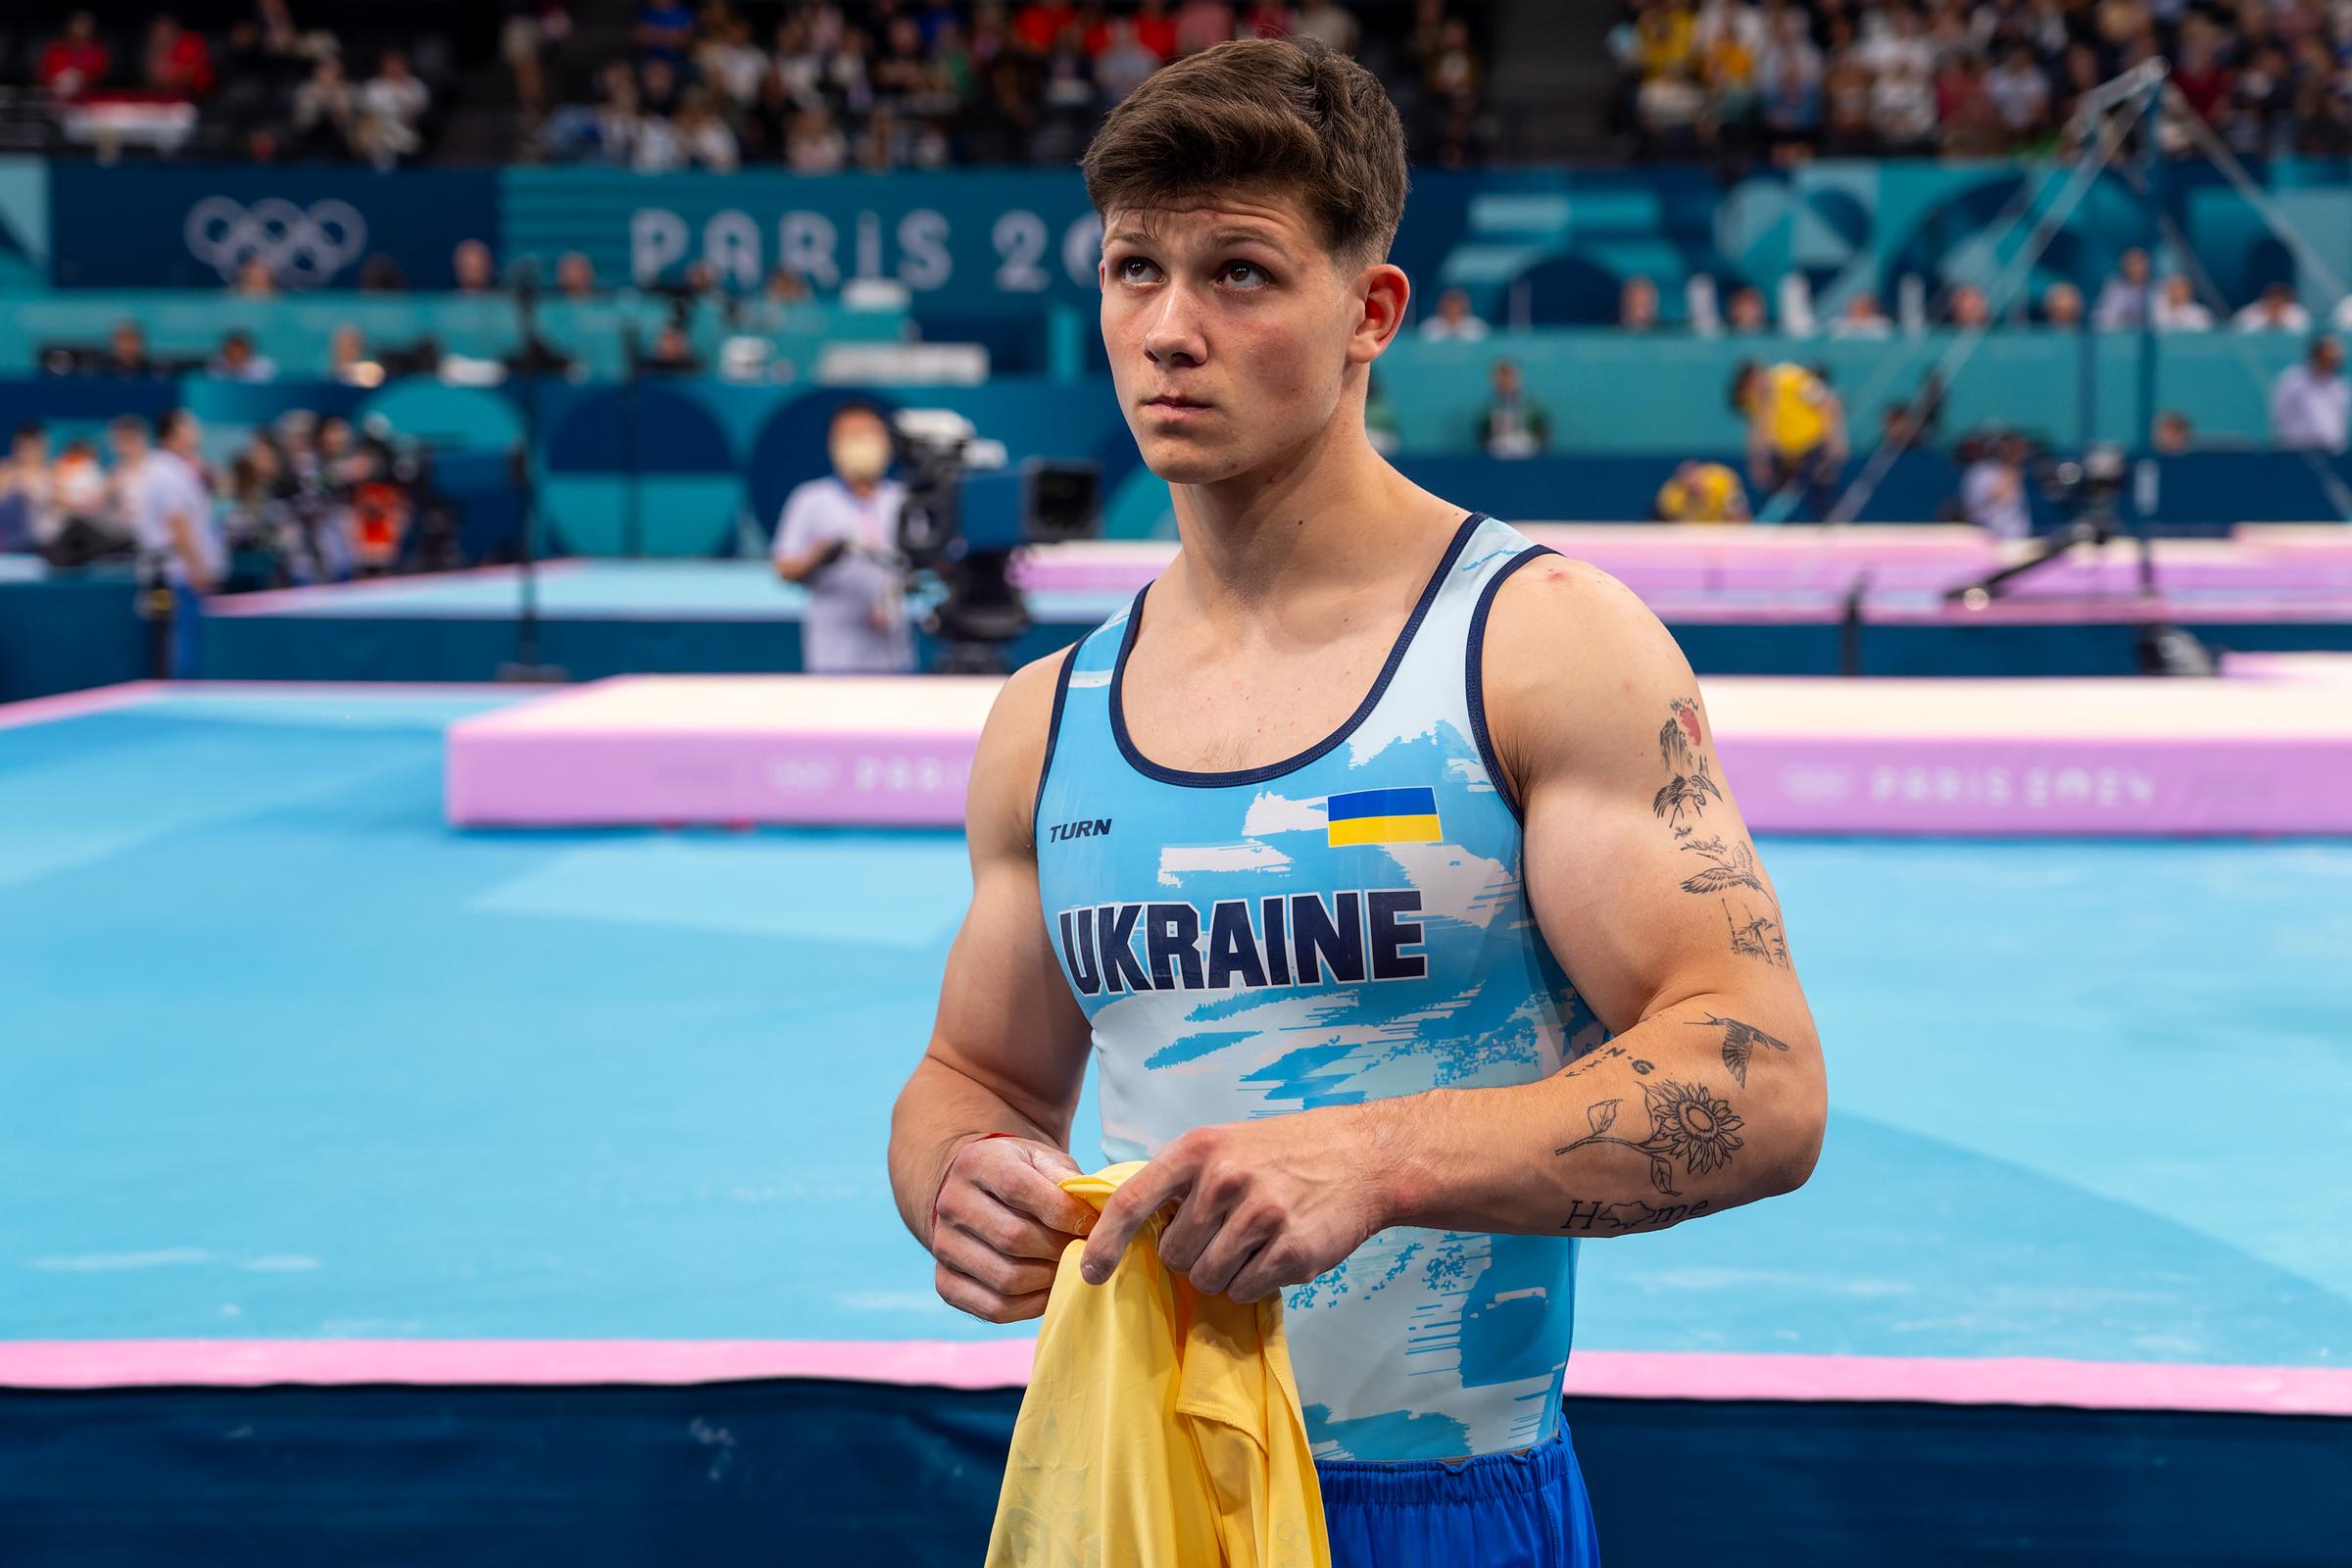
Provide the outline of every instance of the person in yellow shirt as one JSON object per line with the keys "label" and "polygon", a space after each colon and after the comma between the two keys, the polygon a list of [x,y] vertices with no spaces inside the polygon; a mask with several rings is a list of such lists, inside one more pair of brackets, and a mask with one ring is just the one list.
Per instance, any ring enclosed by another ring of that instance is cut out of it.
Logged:
{"label": "person in yellow shirt", "polygon": [[1653,506],[1653,520],[1691,523],[1744,523],[1751,520],[1746,498],[1738,473],[1727,465],[1692,460],[1682,463],[1658,493]]}
{"label": "person in yellow shirt", "polygon": [[1848,452],[1842,404],[1819,372],[1788,361],[1766,366],[1748,360],[1736,370],[1730,393],[1731,406],[1746,422],[1750,478],[1767,497],[1790,491],[1819,518],[1826,518],[1836,498],[1836,485]]}

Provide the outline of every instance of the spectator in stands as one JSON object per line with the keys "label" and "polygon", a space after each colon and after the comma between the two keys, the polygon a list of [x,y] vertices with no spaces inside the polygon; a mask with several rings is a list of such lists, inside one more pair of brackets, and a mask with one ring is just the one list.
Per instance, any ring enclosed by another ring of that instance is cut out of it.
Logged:
{"label": "spectator in stands", "polygon": [[848,404],[834,413],[827,435],[832,475],[799,484],[788,498],[773,539],[772,561],[779,577],[807,588],[809,599],[803,622],[804,667],[813,673],[905,673],[914,668],[912,641],[905,608],[903,579],[896,564],[895,524],[905,499],[904,487],[886,476],[892,454],[891,432],[878,412],[862,404]]}
{"label": "spectator in stands", "polygon": [[1106,106],[1116,105],[1159,68],[1162,60],[1142,42],[1131,19],[1117,18],[1110,23],[1110,39],[1104,50],[1093,60],[1093,73]]}
{"label": "spectator in stands", "polygon": [[2173,273],[2164,280],[2153,307],[2153,324],[2157,330],[2167,332],[2198,332],[2210,330],[2214,323],[2212,313],[2196,300],[2192,282],[2184,273]]}
{"label": "spectator in stands", "polygon": [[256,254],[247,257],[237,270],[231,291],[236,297],[258,299],[276,297],[279,291],[274,271],[266,257]]}
{"label": "spectator in stands", "polygon": [[706,84],[729,112],[738,112],[757,101],[762,80],[769,72],[769,58],[755,44],[749,20],[730,16],[716,19],[694,53],[696,71]]}
{"label": "spectator in stands", "polygon": [[649,374],[699,374],[704,367],[694,351],[684,327],[672,319],[660,328],[651,351],[642,366]]}
{"label": "spectator in stands", "polygon": [[2122,253],[2118,273],[2109,277],[2102,287],[2094,314],[2094,324],[2101,330],[2135,329],[2147,321],[2151,304],[2149,258],[2143,250],[2133,248]]}
{"label": "spectator in stands", "polygon": [[2231,323],[2237,331],[2281,331],[2297,333],[2309,332],[2311,324],[2309,315],[2297,301],[2292,285],[2282,282],[2275,282],[2266,286],[2258,298],[2235,314]]}
{"label": "spectator in stands", "polygon": [[52,472],[54,504],[59,517],[59,537],[78,528],[91,543],[89,552],[96,555],[122,537],[122,531],[107,514],[114,511],[114,486],[99,459],[96,443],[88,437],[74,437],[65,442]]}
{"label": "spectator in stands", "polygon": [[457,291],[466,294],[485,294],[497,291],[497,281],[494,258],[487,244],[478,239],[467,239],[458,244],[453,253],[453,270]]}
{"label": "spectator in stands", "polygon": [[163,98],[196,103],[211,96],[216,78],[208,45],[202,35],[182,28],[172,15],[159,13],[150,24],[145,60],[145,77],[148,88]]}
{"label": "spectator in stands", "polygon": [[276,378],[276,367],[272,361],[257,352],[251,335],[242,329],[232,329],[223,336],[220,347],[208,368],[209,373],[218,379],[254,383],[270,382]]}
{"label": "spectator in stands", "polygon": [[1296,26],[1296,18],[1291,7],[1283,0],[1252,0],[1248,13],[1237,25],[1237,35],[1244,37],[1274,38],[1292,36]]}
{"label": "spectator in stands", "polygon": [[1488,324],[1473,313],[1466,290],[1452,286],[1441,294],[1436,312],[1420,323],[1419,334],[1426,341],[1482,341],[1488,334]]}
{"label": "spectator in stands", "polygon": [[2190,422],[2185,416],[2176,411],[2165,411],[2157,416],[2151,431],[2151,446],[2158,455],[2178,455],[2192,450],[2193,438]]}
{"label": "spectator in stands", "polygon": [[1828,335],[1833,338],[1874,340],[1891,337],[1894,325],[1886,316],[1876,294],[1864,288],[1850,295],[1843,310],[1828,324]]}
{"label": "spectator in stands", "polygon": [[1234,7],[1226,0],[1181,0],[1174,18],[1175,53],[1180,56],[1197,53],[1235,37],[1236,25]]}
{"label": "spectator in stands", "polygon": [[108,352],[102,364],[101,373],[121,377],[147,377],[158,373],[158,368],[149,356],[143,330],[135,320],[124,318],[117,323],[110,335]]}
{"label": "spectator in stands", "polygon": [[1871,124],[1885,153],[1898,155],[1924,151],[1933,146],[1938,122],[1938,104],[1936,86],[1926,69],[1905,60],[1876,74],[1871,98]]}
{"label": "spectator in stands", "polygon": [[1295,34],[1302,38],[1315,38],[1333,51],[1352,57],[1361,45],[1362,29],[1354,16],[1337,0],[1308,0],[1299,10],[1294,27]]}
{"label": "spectator in stands", "polygon": [[642,64],[637,74],[638,96],[644,114],[649,117],[666,119],[677,113],[684,87],[679,71],[664,59],[649,59]]}
{"label": "spectator in stands", "polygon": [[557,290],[562,298],[575,302],[593,299],[599,291],[593,264],[588,256],[578,250],[563,253],[557,264]]}
{"label": "spectator in stands", "polygon": [[785,151],[785,162],[796,173],[818,174],[838,172],[847,166],[849,154],[848,143],[829,111],[819,105],[811,105],[799,111],[794,119]]}
{"label": "spectator in stands", "polygon": [[688,166],[711,173],[731,173],[740,166],[740,149],[733,132],[714,111],[708,90],[698,87],[685,92],[672,128],[678,146]]}
{"label": "spectator in stands", "polygon": [[46,431],[35,421],[17,426],[8,458],[0,464],[0,554],[36,552],[46,547],[56,535],[59,518]]}
{"label": "spectator in stands", "polygon": [[805,305],[810,301],[811,292],[807,282],[800,274],[789,268],[779,265],[769,269],[763,283],[762,297],[769,304],[780,309]]}
{"label": "spectator in stands", "polygon": [[1508,459],[1531,457],[1541,453],[1548,442],[1549,426],[1547,412],[1525,394],[1522,373],[1516,362],[1505,358],[1494,360],[1490,371],[1492,399],[1479,416],[1480,447],[1491,457]]}
{"label": "spectator in stands", "polygon": [[85,10],[70,14],[64,32],[43,49],[37,70],[37,82],[53,100],[72,103],[103,84],[110,66],[109,52],[97,36],[93,15]]}
{"label": "spectator in stands", "polygon": [[2027,449],[2022,439],[1997,428],[1962,444],[1961,505],[1965,520],[2003,540],[2029,538],[2034,530],[2026,490],[2024,466]]}
{"label": "spectator in stands", "polygon": [[508,14],[501,33],[501,54],[512,72],[517,100],[526,118],[535,122],[547,109],[547,77],[545,63],[548,51],[570,35],[570,18],[560,0],[508,0]]}
{"label": "spectator in stands", "polygon": [[406,293],[409,288],[408,279],[398,261],[390,255],[378,252],[368,257],[361,267],[359,285],[360,291],[374,293]]}
{"label": "spectator in stands", "polygon": [[1834,488],[1847,455],[1842,404],[1819,373],[1790,362],[1766,366],[1747,360],[1737,370],[1730,387],[1730,404],[1746,422],[1749,476],[1760,492],[1771,495],[1792,490],[1811,507],[1817,517],[1826,517],[1835,499]]}
{"label": "spectator in stands", "polygon": [[312,156],[339,159],[349,157],[360,146],[360,103],[338,57],[330,54],[319,59],[293,98],[292,122],[296,150]]}
{"label": "spectator in stands", "polygon": [[2081,290],[2071,283],[2061,281],[2051,284],[2042,296],[2041,318],[2044,324],[2062,330],[2080,329],[2083,321],[2083,302]]}
{"label": "spectator in stands", "polygon": [[347,322],[337,325],[330,336],[327,373],[330,379],[349,385],[375,386],[384,379],[384,368],[368,355],[362,330],[356,323]]}
{"label": "spectator in stands", "polygon": [[1752,285],[1744,285],[1732,292],[1727,302],[1725,320],[1726,329],[1735,335],[1754,335],[1768,332],[1771,328],[1764,296],[1761,290]]}
{"label": "spectator in stands", "polygon": [[1653,502],[1653,520],[1680,523],[1743,523],[1750,520],[1747,499],[1737,471],[1722,464],[1692,460],[1680,463]]}
{"label": "spectator in stands", "polygon": [[1647,331],[1655,329],[1659,323],[1659,297],[1656,285],[1648,276],[1638,275],[1627,279],[1621,286],[1618,318],[1619,328],[1630,331]]}
{"label": "spectator in stands", "polygon": [[2271,397],[2271,425],[2274,438],[2282,448],[2339,453],[2345,450],[2348,415],[2352,415],[2352,403],[2342,371],[2343,352],[2340,344],[2332,335],[2314,337],[2304,361],[2283,370],[2275,381]]}
{"label": "spectator in stands", "polygon": [[377,168],[388,168],[415,157],[422,146],[421,123],[431,101],[428,88],[412,71],[405,52],[387,49],[380,57],[378,74],[358,94],[359,118],[353,149],[363,152]]}
{"label": "spectator in stands", "polygon": [[168,586],[173,603],[169,674],[181,679],[196,676],[201,598],[216,591],[225,577],[226,553],[198,457],[199,428],[192,414],[175,408],[157,417],[157,442],[150,447],[144,423],[135,416],[119,416],[108,425],[118,458],[118,482],[137,551],[142,580]]}
{"label": "spectator in stands", "polygon": [[1985,329],[1993,323],[1987,299],[1983,289],[1974,284],[1962,283],[1949,290],[1946,306],[1946,324],[1957,330],[1968,331]]}
{"label": "spectator in stands", "polygon": [[1984,90],[1995,119],[2013,143],[2027,141],[2046,129],[2050,106],[2050,83],[2028,44],[2021,41],[2010,44],[1984,79]]}
{"label": "spectator in stands", "polygon": [[1163,62],[1175,58],[1178,52],[1176,23],[1170,12],[1169,0],[1142,0],[1133,19],[1138,41]]}

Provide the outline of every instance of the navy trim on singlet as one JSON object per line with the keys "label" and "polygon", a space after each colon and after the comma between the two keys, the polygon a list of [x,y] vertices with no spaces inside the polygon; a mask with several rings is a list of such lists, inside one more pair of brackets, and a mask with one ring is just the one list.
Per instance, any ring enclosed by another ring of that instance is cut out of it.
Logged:
{"label": "navy trim on singlet", "polygon": [[1123,715],[1123,682],[1128,660],[1140,630],[1148,584],[1136,595],[1112,671],[1107,700],[1111,730],[1122,757],[1141,774],[1162,782],[1194,788],[1216,788],[1264,782],[1303,767],[1335,749],[1371,714],[1401,663],[1412,639],[1473,531],[1488,517],[1484,513],[1472,513],[1459,526],[1396,640],[1375,682],[1356,709],[1335,731],[1309,748],[1286,760],[1253,768],[1228,771],[1190,771],[1163,766],[1143,756],[1131,738]]}
{"label": "navy trim on singlet", "polygon": [[1049,778],[1061,725],[1069,683],[1080,644],[1073,644],[1066,650],[1057,674],[1043,760],[1033,801],[1032,813],[1032,847],[1036,844],[1039,819],[1045,789]]}
{"label": "navy trim on singlet", "polygon": [[1503,583],[1520,567],[1540,556],[1560,554],[1550,547],[1538,544],[1519,553],[1484,584],[1469,622],[1465,664],[1467,709],[1478,753],[1497,795],[1515,817],[1523,819],[1520,807],[1506,779],[1491,738],[1483,695],[1483,642],[1493,601]]}

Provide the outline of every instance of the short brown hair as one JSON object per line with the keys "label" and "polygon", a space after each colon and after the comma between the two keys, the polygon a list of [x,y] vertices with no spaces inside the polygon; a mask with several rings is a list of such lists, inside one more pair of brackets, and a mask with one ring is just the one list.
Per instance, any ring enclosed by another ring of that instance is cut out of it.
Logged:
{"label": "short brown hair", "polygon": [[1333,254],[1352,266],[1386,260],[1402,213],[1408,181],[1401,120],[1377,77],[1358,64],[1313,40],[1247,39],[1222,43],[1153,73],[1110,113],[1080,162],[1097,214],[1219,194],[1271,189],[1298,197]]}

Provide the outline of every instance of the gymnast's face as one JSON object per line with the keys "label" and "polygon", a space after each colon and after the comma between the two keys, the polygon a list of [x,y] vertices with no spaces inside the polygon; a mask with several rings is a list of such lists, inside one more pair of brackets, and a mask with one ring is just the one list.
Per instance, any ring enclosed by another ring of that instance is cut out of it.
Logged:
{"label": "gymnast's face", "polygon": [[1207,484],[1295,462],[1339,417],[1352,420],[1359,434],[1367,368],[1394,334],[1407,296],[1403,272],[1384,263],[1349,269],[1329,255],[1314,224],[1287,197],[1232,195],[1162,207],[1117,209],[1108,214],[1100,274],[1102,327],[1121,406],[1147,466],[1170,483]]}

